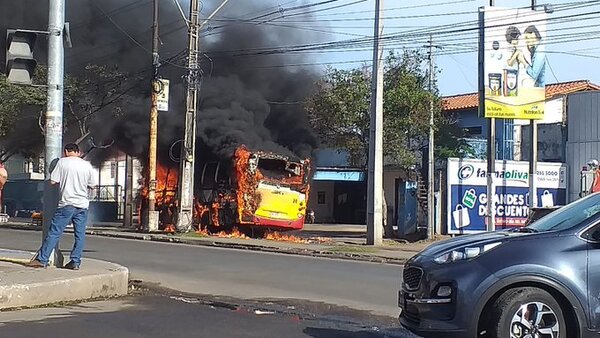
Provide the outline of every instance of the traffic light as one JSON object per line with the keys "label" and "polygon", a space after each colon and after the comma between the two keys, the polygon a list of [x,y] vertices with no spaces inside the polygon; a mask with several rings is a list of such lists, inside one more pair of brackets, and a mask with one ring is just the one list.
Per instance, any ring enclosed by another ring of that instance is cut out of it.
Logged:
{"label": "traffic light", "polygon": [[6,60],[6,70],[7,82],[15,84],[21,84],[28,85],[32,83],[33,74],[37,65],[37,62],[34,58],[33,52],[36,40],[37,40],[37,33],[28,31],[7,29]]}

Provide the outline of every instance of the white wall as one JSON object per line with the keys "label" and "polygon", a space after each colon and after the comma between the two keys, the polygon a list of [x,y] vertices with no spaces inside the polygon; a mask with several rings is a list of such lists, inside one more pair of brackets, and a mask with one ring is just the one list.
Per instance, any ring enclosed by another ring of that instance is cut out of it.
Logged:
{"label": "white wall", "polygon": [[[313,181],[311,187],[309,198],[309,208],[315,211],[315,222],[320,223],[327,223],[333,221],[334,193],[334,186],[335,182],[331,181]],[[325,195],[325,203],[321,204],[318,203],[318,198],[319,192],[324,193]]]}
{"label": "white wall", "polygon": [[[544,113],[544,119],[538,121],[539,124],[551,124],[563,122],[565,118],[564,109],[564,98],[561,97],[551,100],[545,102]],[[530,121],[528,120],[514,120],[514,125],[529,125]]]}
{"label": "white wall", "polygon": [[[106,186],[119,185],[121,188],[121,196],[119,196],[119,201],[123,201],[124,197],[124,191],[126,179],[126,161],[122,157],[118,159],[109,159],[105,161],[95,169],[98,170],[98,183],[102,186]],[[133,189],[134,197],[141,186],[139,182],[141,177],[141,164],[139,160],[135,159],[133,161],[134,168],[133,171]]]}

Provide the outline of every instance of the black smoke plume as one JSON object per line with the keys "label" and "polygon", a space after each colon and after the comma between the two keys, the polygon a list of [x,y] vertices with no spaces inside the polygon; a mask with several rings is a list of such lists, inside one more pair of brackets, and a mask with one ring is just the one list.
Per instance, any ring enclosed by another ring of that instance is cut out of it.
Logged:
{"label": "black smoke plume", "polygon": [[[320,36],[297,27],[283,27],[269,23],[247,22],[241,20],[275,11],[274,1],[231,1],[203,31],[201,44],[203,77],[197,127],[198,133],[198,155],[204,159],[222,159],[230,157],[237,145],[246,144],[250,149],[272,151],[306,157],[318,146],[317,138],[311,129],[302,104],[313,90],[318,74],[311,68],[291,67],[286,65],[309,63],[310,59],[301,54],[257,55],[239,55],[257,48],[274,48],[320,41]],[[66,18],[70,22],[74,48],[66,51],[67,72],[77,75],[86,64],[118,65],[121,71],[136,75],[130,84],[135,88],[127,94],[123,115],[116,119],[101,111],[93,116],[90,128],[96,140],[112,139],[120,150],[143,159],[147,155],[149,127],[148,119],[151,70],[151,54],[152,0],[78,0],[67,1]],[[165,164],[176,165],[169,155],[169,150],[178,158],[177,141],[183,138],[183,127],[185,107],[185,85],[184,81],[187,50],[187,29],[173,0],[160,1],[161,76],[171,80],[170,111],[161,113],[159,119],[159,159]],[[39,0],[0,0],[0,29],[10,28],[45,29],[47,24],[48,2]],[[204,1],[201,17],[206,17],[219,4],[220,0]],[[38,59],[45,59],[45,42],[42,38],[37,53]],[[189,0],[179,0],[187,14]]]}

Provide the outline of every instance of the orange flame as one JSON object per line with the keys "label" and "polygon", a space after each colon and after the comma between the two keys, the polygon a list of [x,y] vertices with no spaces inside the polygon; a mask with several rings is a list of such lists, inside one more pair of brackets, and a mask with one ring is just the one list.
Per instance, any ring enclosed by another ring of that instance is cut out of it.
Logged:
{"label": "orange flame", "polygon": [[[309,185],[305,182],[306,167],[301,168],[301,174],[276,179],[265,177],[258,167],[258,163],[253,163],[253,154],[243,144],[236,150],[233,157],[234,170],[233,174],[235,183],[233,189],[226,192],[220,192],[213,202],[209,204],[203,203],[197,199],[194,204],[194,224],[201,228],[209,223],[214,227],[226,226],[228,228],[235,224],[220,224],[224,222],[238,223],[234,225],[254,225],[255,220],[254,216],[261,202],[261,197],[257,190],[259,182],[263,180],[286,184],[306,195],[307,201]],[[177,168],[170,168],[158,162],[157,166],[156,181],[156,209],[160,212],[159,219],[162,227],[166,231],[174,231],[173,221],[176,204],[179,174]],[[149,183],[146,178],[146,183],[141,192],[143,199],[140,211],[147,207],[147,200],[149,193]],[[236,221],[230,220],[231,214],[224,211],[230,206],[237,208]],[[298,239],[291,238],[290,241],[297,241]],[[261,153],[256,153],[256,156],[261,156]],[[307,207],[305,205],[301,211]]]}
{"label": "orange flame", "polygon": [[282,242],[291,242],[293,243],[308,244],[312,242],[310,240],[291,235],[284,235],[280,233],[276,232],[269,232],[265,235],[265,239],[270,240]]}
{"label": "orange flame", "polygon": [[237,182],[237,196],[238,220],[240,224],[252,224],[254,213],[257,209],[260,202],[260,196],[256,192],[258,181],[263,177],[257,169],[252,174],[249,169],[249,162],[251,154],[246,147],[242,145],[236,151],[234,156],[235,166],[235,171]]}
{"label": "orange flame", "polygon": [[240,233],[239,229],[234,227],[231,232],[227,232],[223,231],[216,233],[209,233],[208,230],[204,229],[196,231],[196,233],[201,234],[205,236],[209,236],[221,238],[229,238],[246,239],[250,239],[250,238],[241,232]]}
{"label": "orange flame", "polygon": [[[175,232],[175,227],[173,223],[173,208],[176,204],[176,197],[178,185],[178,170],[175,168],[170,168],[163,165],[159,162],[156,169],[156,184],[155,205],[160,214],[159,217],[159,223],[165,232]],[[145,205],[147,209],[149,190],[148,176],[147,173],[145,179],[146,183],[141,191],[142,203],[140,207],[140,216],[144,217],[142,210]]]}

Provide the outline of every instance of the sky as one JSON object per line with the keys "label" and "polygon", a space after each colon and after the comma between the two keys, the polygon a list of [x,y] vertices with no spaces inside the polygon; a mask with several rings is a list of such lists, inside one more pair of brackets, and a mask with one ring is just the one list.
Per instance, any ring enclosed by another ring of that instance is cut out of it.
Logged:
{"label": "sky", "polygon": [[[441,95],[452,95],[477,91],[478,8],[489,5],[489,0],[430,0],[418,1],[384,0],[384,33],[386,50],[420,49],[425,52],[430,32],[435,46],[435,61],[439,72],[437,80]],[[278,8],[282,14],[277,18],[268,22],[276,32],[283,25],[295,24],[299,33],[314,37],[315,43],[334,42],[336,47],[305,51],[314,66],[322,68],[329,66],[346,69],[372,62],[372,41],[375,0],[297,0],[259,1],[267,9]],[[600,84],[600,67],[597,67],[600,48],[600,0],[540,1],[537,5],[550,4],[555,11],[548,15],[546,51],[549,68],[546,77],[546,83],[562,82],[576,80],[588,80]],[[531,7],[531,0],[495,0],[495,7]],[[232,3],[225,6],[217,18],[226,16]],[[310,4],[309,8],[291,10],[301,4]],[[296,15],[308,12],[312,17]]]}

